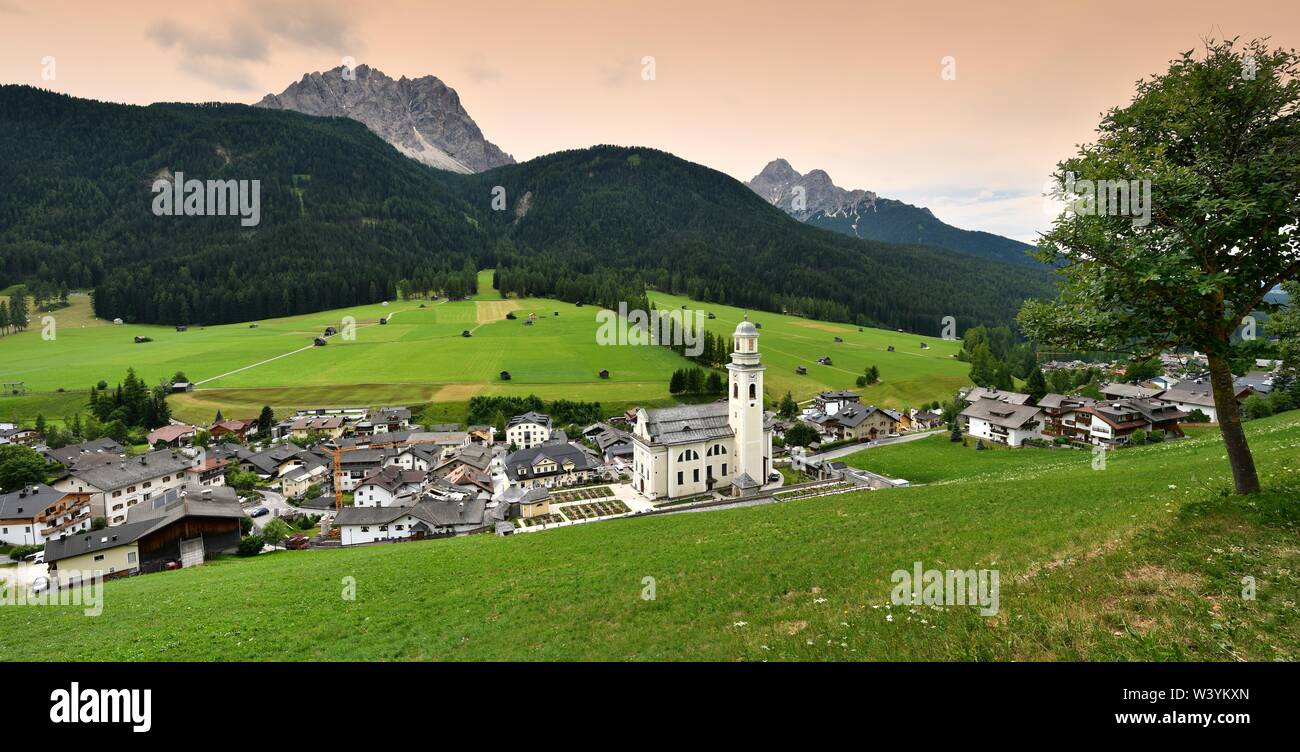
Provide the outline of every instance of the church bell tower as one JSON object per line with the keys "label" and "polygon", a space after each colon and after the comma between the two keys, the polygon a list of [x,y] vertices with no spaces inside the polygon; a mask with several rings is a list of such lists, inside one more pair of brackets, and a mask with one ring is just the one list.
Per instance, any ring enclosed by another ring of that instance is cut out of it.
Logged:
{"label": "church bell tower", "polygon": [[760,486],[764,484],[769,471],[768,442],[764,432],[763,411],[763,375],[765,368],[760,361],[757,344],[758,330],[746,315],[734,332],[734,348],[727,368],[730,373],[729,392],[729,423],[735,437],[735,464],[734,477],[739,478],[742,473],[747,474],[754,483]]}

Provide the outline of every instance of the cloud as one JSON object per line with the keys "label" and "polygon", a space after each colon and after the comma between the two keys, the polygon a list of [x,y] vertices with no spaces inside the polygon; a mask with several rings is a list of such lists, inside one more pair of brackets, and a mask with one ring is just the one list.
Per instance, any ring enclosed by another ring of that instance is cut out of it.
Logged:
{"label": "cloud", "polygon": [[897,196],[901,200],[929,208],[936,217],[949,224],[963,229],[984,231],[1030,243],[1037,242],[1039,232],[1047,230],[1055,213],[1040,193],[1020,190],[1010,191],[991,190],[987,188],[960,187],[955,186],[936,195],[922,196],[917,195]]}
{"label": "cloud", "polygon": [[500,80],[502,76],[500,71],[494,67],[477,60],[476,60],[461,66],[461,69],[468,79],[477,83],[492,83]]}
{"label": "cloud", "polygon": [[320,0],[309,5],[296,5],[285,0],[247,0],[247,8],[225,23],[200,28],[184,26],[166,19],[156,21],[147,28],[146,36],[163,50],[174,50],[182,57],[179,64],[182,71],[195,78],[235,90],[246,91],[259,88],[249,67],[253,64],[269,62],[276,43],[289,43],[308,48],[333,50],[339,59],[359,53],[360,43],[350,26],[346,6],[337,0]]}

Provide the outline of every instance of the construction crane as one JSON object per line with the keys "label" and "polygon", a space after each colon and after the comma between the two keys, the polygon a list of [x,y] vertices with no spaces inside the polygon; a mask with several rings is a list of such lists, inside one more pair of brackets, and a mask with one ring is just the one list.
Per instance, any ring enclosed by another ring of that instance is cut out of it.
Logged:
{"label": "construction crane", "polygon": [[343,506],[343,493],[341,489],[341,455],[346,452],[368,449],[375,449],[416,446],[424,444],[437,444],[432,441],[411,441],[409,438],[405,440],[368,443],[363,446],[341,447],[336,444],[332,449],[335,499],[336,503],[336,512],[341,510]]}

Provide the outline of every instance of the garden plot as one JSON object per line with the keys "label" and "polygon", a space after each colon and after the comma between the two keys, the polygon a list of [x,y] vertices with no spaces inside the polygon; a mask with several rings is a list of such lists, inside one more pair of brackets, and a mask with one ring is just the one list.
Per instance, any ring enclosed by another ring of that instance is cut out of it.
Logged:
{"label": "garden plot", "polygon": [[602,499],[612,498],[616,495],[609,486],[597,486],[599,487],[580,488],[567,490],[554,493],[550,496],[552,503],[559,504],[577,501],[592,501]]}
{"label": "garden plot", "polygon": [[556,508],[567,520],[574,521],[589,520],[630,513],[630,509],[623,501],[615,498],[611,498],[591,502],[573,503]]}

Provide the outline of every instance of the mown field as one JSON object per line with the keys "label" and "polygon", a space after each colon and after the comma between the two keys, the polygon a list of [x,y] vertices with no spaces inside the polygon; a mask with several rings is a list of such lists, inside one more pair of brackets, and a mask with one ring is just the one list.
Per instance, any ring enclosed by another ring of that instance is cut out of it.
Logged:
{"label": "mown field", "polygon": [[[337,405],[369,406],[430,403],[461,406],[476,394],[536,394],[544,399],[571,399],[622,405],[671,403],[667,388],[671,372],[690,363],[663,347],[601,346],[596,340],[598,308],[542,299],[505,300],[490,287],[491,271],[480,273],[480,293],[468,301],[397,301],[280,319],[175,331],[172,327],[112,324],[92,317],[88,296],[74,294],[72,307],[55,312],[56,337],[43,340],[37,314],[29,331],[0,338],[0,381],[24,381],[29,397],[0,397],[0,419],[33,420],[38,413],[54,421],[83,408],[86,390],[100,380],[116,385],[131,366],[150,384],[182,372],[197,385],[195,392],[171,398],[174,416],[188,421],[210,421],[219,409],[227,416],[252,417],[266,404],[283,414],[297,408]],[[764,315],[763,355],[768,364],[768,394],[778,399],[788,388],[802,399],[826,388],[848,388],[868,362],[878,362],[884,381],[866,390],[866,399],[896,406],[946,398],[966,381],[967,366],[951,358],[957,343],[926,339],[932,350],[919,350],[920,337],[774,315]],[[743,313],[735,308],[702,306],[718,315],[709,328],[730,335]],[[324,347],[310,346],[328,325],[341,329],[346,316],[356,320],[355,338],[332,337]],[[793,376],[795,363],[810,363],[808,377]],[[658,305],[680,305],[686,300],[657,295]],[[833,354],[834,367],[816,365],[819,354]],[[153,342],[134,344],[135,336],[151,337]],[[529,327],[523,323],[531,313],[539,318]],[[828,345],[837,332],[846,342]],[[597,376],[603,368],[611,371],[608,381]],[[511,372],[510,381],[499,380],[502,370]],[[898,352],[885,353],[888,343]]]}
{"label": "mown field", "polygon": [[[1300,657],[1299,579],[1300,412],[1248,423],[1248,433],[1269,492],[1247,499],[1231,498],[1222,445],[1215,434],[1117,452],[1103,470],[1093,470],[1088,452],[980,452],[950,444],[933,449],[951,466],[950,482],[721,511],[630,519],[499,538],[488,536],[337,551],[289,552],[107,583],[103,615],[88,618],[74,607],[0,607],[0,660],[379,660],[564,659],[591,660],[1294,660]],[[986,618],[970,607],[893,606],[891,573],[920,561],[926,569],[996,569],[1001,581],[999,612]],[[1255,599],[1242,598],[1242,577],[1255,578]],[[342,596],[355,583],[355,601]]]}
{"label": "mown field", "polygon": [[[825,390],[851,389],[863,395],[863,402],[892,407],[918,407],[924,402],[949,400],[959,387],[970,385],[969,365],[953,358],[960,348],[960,341],[950,341],[906,333],[831,323],[766,312],[749,312],[751,321],[761,324],[759,349],[767,369],[765,383],[768,393],[779,397],[789,390],[801,401]],[[716,318],[704,321],[709,330],[729,337],[746,313],[744,309],[693,301],[683,297],[651,292],[651,299],[659,309],[698,309],[715,314]],[[854,381],[870,364],[880,369],[881,383],[859,389]],[[832,358],[830,367],[816,362],[823,355]],[[807,375],[795,374],[796,366],[805,366]],[[835,343],[836,335],[844,341]]]}

